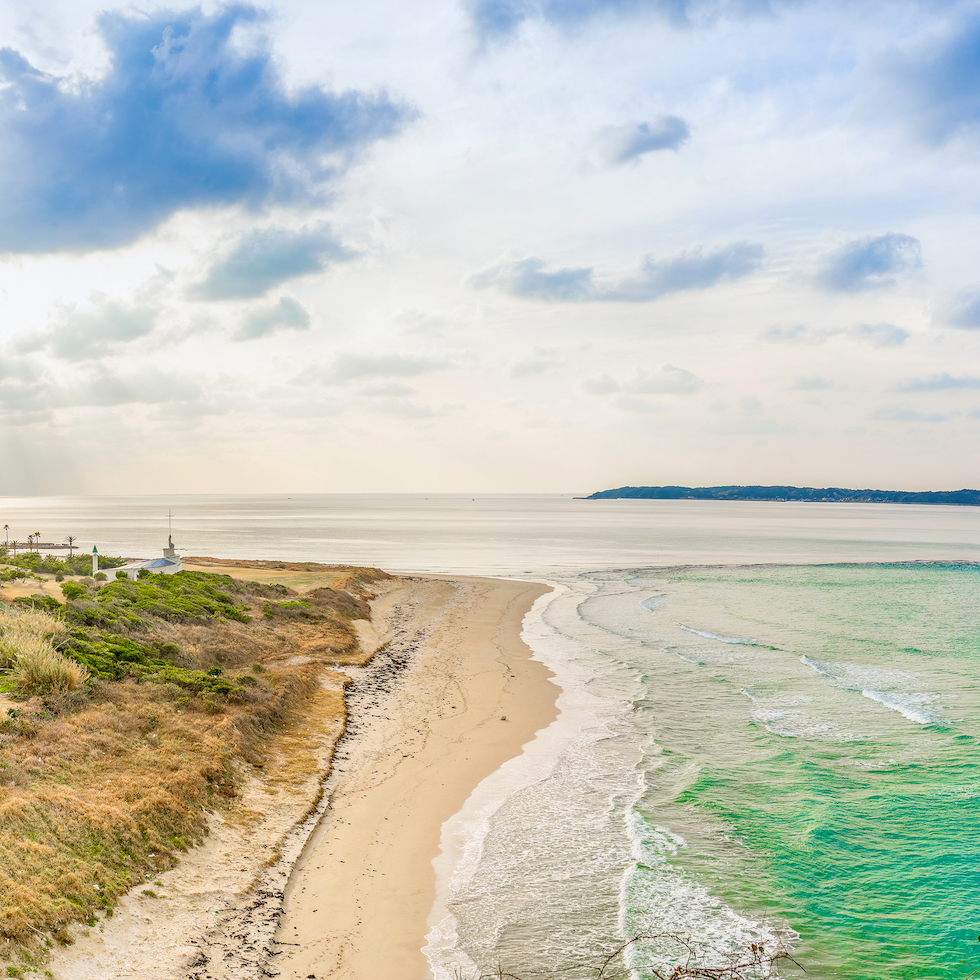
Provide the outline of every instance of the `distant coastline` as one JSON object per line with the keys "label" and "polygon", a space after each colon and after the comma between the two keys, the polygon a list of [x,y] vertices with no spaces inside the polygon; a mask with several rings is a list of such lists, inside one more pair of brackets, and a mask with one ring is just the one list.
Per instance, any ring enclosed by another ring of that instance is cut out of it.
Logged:
{"label": "distant coastline", "polygon": [[815,488],[784,486],[743,486],[691,487],[670,486],[652,487],[632,487],[628,486],[596,492],[582,499],[647,499],[670,500],[678,499],[824,502],[927,504],[969,506],[980,506],[980,490],[968,489],[953,491],[904,491],[832,488]]}

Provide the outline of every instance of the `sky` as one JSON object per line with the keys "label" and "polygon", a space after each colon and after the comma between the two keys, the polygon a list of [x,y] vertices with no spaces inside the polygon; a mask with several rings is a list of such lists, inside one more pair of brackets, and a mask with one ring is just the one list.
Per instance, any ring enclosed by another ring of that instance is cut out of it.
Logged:
{"label": "sky", "polygon": [[980,0],[388,0],[107,6],[87,0],[5,0],[0,14],[0,495],[251,492],[586,492],[624,485],[782,484],[916,490],[980,487]]}

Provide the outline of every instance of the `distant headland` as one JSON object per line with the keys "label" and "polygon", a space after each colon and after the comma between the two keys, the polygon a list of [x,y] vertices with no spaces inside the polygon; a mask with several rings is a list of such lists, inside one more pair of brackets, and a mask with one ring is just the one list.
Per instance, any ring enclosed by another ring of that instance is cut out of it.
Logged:
{"label": "distant headland", "polygon": [[596,492],[582,499],[620,499],[625,498],[670,500],[679,499],[715,500],[888,503],[980,506],[980,490],[966,489],[954,491],[903,491],[831,488],[813,488],[786,486],[723,486],[694,488],[677,486],[645,487],[627,487]]}

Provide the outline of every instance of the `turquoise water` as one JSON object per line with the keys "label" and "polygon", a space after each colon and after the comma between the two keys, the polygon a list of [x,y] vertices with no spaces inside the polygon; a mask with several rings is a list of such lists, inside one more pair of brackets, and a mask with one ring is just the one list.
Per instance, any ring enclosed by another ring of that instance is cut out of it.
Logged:
{"label": "turquoise water", "polygon": [[[637,805],[650,821],[694,825],[692,840],[669,861],[701,881],[738,911],[787,926],[800,935],[794,946],[809,975],[871,980],[948,977],[965,974],[976,963],[980,920],[980,697],[977,679],[980,675],[980,568],[973,565],[874,565],[788,568],[691,570],[666,576],[643,572],[629,583],[661,593],[665,601],[649,615],[664,622],[648,631],[636,653],[650,669],[641,706],[649,712],[658,747],[670,755],[649,772],[652,788]],[[671,797],[658,792],[694,761],[696,768]],[[678,701],[671,655],[681,666],[687,696]],[[698,712],[696,731],[672,718]],[[676,625],[694,641],[676,643]],[[627,635],[644,632],[642,622],[627,631]],[[689,707],[698,699],[711,710]]]}

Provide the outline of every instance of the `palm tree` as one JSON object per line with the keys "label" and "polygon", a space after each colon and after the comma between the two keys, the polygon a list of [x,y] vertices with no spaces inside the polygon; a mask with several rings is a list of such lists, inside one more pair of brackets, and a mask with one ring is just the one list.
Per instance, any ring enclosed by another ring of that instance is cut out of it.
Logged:
{"label": "palm tree", "polygon": [[66,539],[69,547],[69,558],[71,558],[73,554],[73,550],[74,544],[76,537],[69,534]]}
{"label": "palm tree", "polygon": [[39,544],[41,535],[39,531],[34,531],[34,538],[37,548],[39,554]]}
{"label": "palm tree", "polygon": [[33,534],[28,534],[28,545],[29,551],[33,550],[34,537]]}
{"label": "palm tree", "polygon": [[19,543],[15,540],[10,541],[10,548],[14,557],[16,557],[16,554]]}
{"label": "palm tree", "polygon": [[4,527],[5,535],[5,540],[8,545],[9,543],[9,525],[5,523]]}

